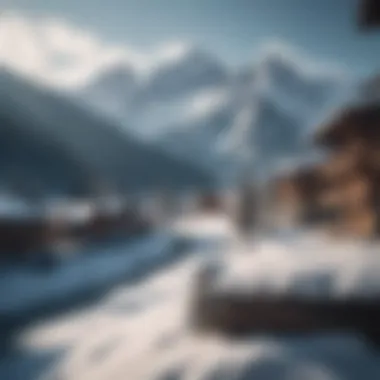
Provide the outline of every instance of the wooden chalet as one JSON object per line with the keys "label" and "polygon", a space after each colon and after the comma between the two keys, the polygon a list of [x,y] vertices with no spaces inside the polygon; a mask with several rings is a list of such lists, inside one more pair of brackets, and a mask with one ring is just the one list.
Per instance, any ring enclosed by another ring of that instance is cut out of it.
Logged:
{"label": "wooden chalet", "polygon": [[[325,162],[277,179],[274,184],[274,202],[280,209],[285,209],[291,219],[297,222],[315,222],[328,226],[328,230],[339,234],[364,237],[380,237],[380,76],[376,75],[364,83],[360,90],[360,99],[357,99],[357,105],[349,107],[338,114],[316,133],[314,143],[328,151],[328,156]],[[380,2],[376,0],[358,0],[357,23],[362,31],[368,31],[380,26]]]}
{"label": "wooden chalet", "polygon": [[380,237],[380,105],[376,104],[354,106],[343,111],[321,128],[315,138],[315,143],[328,151],[325,162],[297,171],[291,175],[278,180],[276,185],[277,195],[280,204],[292,205],[299,222],[314,222],[326,226],[329,230],[345,235],[364,237]]}

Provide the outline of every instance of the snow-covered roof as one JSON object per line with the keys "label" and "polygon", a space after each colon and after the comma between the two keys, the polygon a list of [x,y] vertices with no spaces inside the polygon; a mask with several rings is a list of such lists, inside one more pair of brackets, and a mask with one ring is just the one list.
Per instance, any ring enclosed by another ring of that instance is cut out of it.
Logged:
{"label": "snow-covered roof", "polygon": [[34,218],[39,216],[38,211],[31,205],[27,202],[20,198],[15,197],[7,194],[0,194],[0,218],[13,219],[21,219]]}
{"label": "snow-covered roof", "polygon": [[272,178],[277,178],[290,175],[295,173],[300,170],[312,167],[321,163],[323,163],[326,158],[325,152],[316,150],[309,152],[306,156],[306,154],[288,158],[286,160],[285,158],[280,161],[274,169],[271,174]]}

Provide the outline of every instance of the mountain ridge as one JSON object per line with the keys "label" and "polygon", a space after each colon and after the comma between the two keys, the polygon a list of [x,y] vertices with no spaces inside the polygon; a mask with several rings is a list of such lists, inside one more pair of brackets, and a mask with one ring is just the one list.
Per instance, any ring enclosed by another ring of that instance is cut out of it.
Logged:
{"label": "mountain ridge", "polygon": [[[18,124],[20,129],[29,133],[42,136],[53,146],[58,146],[68,152],[72,158],[88,175],[96,181],[107,181],[121,191],[130,191],[169,186],[181,187],[185,186],[210,185],[212,180],[208,173],[192,166],[177,157],[173,157],[154,146],[130,136],[125,130],[121,130],[119,126],[79,105],[73,100],[45,89],[36,87],[21,80],[9,72],[2,72],[0,76],[1,87],[0,92],[0,108],[2,112],[11,116],[14,124]],[[2,125],[2,131],[7,126]]]}

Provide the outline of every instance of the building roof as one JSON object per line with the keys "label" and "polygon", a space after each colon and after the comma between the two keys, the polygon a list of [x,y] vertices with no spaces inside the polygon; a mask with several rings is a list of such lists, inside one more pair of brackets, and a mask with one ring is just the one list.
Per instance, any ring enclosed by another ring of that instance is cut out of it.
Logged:
{"label": "building roof", "polygon": [[348,134],[353,133],[357,136],[360,136],[366,138],[375,138],[380,140],[380,104],[370,103],[372,104],[357,105],[346,108],[338,112],[327,122],[320,127],[315,135],[314,141],[318,144],[328,146],[333,146],[340,145],[344,141]]}
{"label": "building roof", "polygon": [[377,0],[361,0],[359,10],[359,24],[361,28],[371,28],[380,26],[380,2]]}

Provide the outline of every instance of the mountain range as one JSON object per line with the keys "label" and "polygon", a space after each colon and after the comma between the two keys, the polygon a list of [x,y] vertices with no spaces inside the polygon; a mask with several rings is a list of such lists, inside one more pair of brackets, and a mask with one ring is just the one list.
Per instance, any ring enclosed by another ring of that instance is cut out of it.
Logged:
{"label": "mountain range", "polygon": [[294,57],[273,51],[264,55],[257,63],[233,70],[209,52],[190,46],[171,60],[165,61],[142,76],[126,65],[109,66],[76,94],[90,106],[102,112],[123,124],[130,131],[176,155],[211,171],[221,178],[235,176],[243,166],[251,165],[256,170],[266,170],[281,159],[307,154],[309,148],[304,140],[307,133],[327,111],[336,106],[352,88],[351,82],[342,76],[326,71],[312,70]]}
{"label": "mountain range", "polygon": [[[128,179],[131,186],[165,183],[182,182],[181,173],[188,173],[187,183],[198,183],[195,177],[232,180],[249,170],[266,173],[285,160],[295,160],[310,153],[310,149],[305,142],[311,130],[349,94],[356,91],[352,81],[333,65],[319,63],[306,57],[282,41],[270,41],[254,54],[255,60],[231,67],[226,58],[215,55],[212,50],[179,41],[144,50],[113,44],[62,20],[6,12],[2,17],[1,29],[3,38],[0,47],[0,64],[18,75],[27,76],[28,82],[7,74],[2,75],[0,111],[3,125],[18,126],[6,129],[32,131],[44,148],[34,150],[34,156],[43,161],[39,153],[54,150],[70,174],[78,173],[74,183],[84,177],[82,171],[92,178],[110,178],[120,186]],[[157,171],[144,164],[142,169],[136,169],[147,156],[149,162],[157,162]],[[18,132],[8,138],[14,141],[20,138]],[[166,179],[160,180],[162,171],[167,171]],[[25,51],[30,52],[30,59],[25,59]],[[21,149],[19,160],[24,160],[21,153],[29,150]],[[15,168],[7,172],[18,173]]]}

